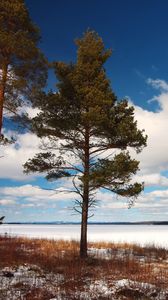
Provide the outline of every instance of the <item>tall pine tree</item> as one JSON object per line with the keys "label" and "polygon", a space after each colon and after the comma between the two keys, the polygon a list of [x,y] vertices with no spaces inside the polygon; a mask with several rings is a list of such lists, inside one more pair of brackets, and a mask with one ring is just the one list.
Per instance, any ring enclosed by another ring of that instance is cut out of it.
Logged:
{"label": "tall pine tree", "polygon": [[[80,252],[81,259],[87,257],[87,225],[89,214],[89,210],[95,203],[95,192],[101,188],[131,199],[138,196],[143,188],[143,183],[131,183],[131,179],[138,169],[139,162],[131,158],[128,149],[133,148],[139,153],[146,144],[146,137],[143,132],[137,128],[137,123],[134,119],[134,108],[128,105],[127,100],[118,101],[111,89],[109,81],[106,76],[104,64],[111,54],[111,51],[105,49],[102,39],[95,32],[87,31],[81,39],[75,40],[78,47],[76,64],[68,64],[61,62],[54,62],[55,71],[58,81],[56,93],[42,94],[37,104],[41,111],[38,116],[34,119],[34,130],[40,138],[48,137],[48,141],[45,145],[45,151],[37,154],[34,158],[30,159],[24,166],[26,173],[33,172],[42,172],[47,173],[47,180],[68,177],[72,178],[74,191],[79,196],[76,200],[75,210],[81,213],[81,229]],[[54,153],[55,149],[59,150],[59,156]],[[118,149],[117,153],[113,155],[114,149]]]}
{"label": "tall pine tree", "polygon": [[47,77],[47,64],[46,60],[38,47],[38,43],[40,40],[39,30],[32,22],[23,0],[1,0],[0,3],[0,138],[2,133],[3,113],[4,109],[13,114],[15,114],[19,106],[25,105],[25,102],[33,101],[34,94],[45,85]]}

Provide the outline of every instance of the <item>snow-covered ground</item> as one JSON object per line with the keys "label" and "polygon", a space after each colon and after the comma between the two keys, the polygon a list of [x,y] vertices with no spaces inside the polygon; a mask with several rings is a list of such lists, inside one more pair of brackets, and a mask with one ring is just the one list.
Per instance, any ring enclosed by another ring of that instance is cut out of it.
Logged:
{"label": "snow-covered ground", "polygon": [[[62,291],[58,286],[65,281],[64,276],[60,274],[46,273],[41,269],[35,265],[29,265],[25,264],[17,267],[6,267],[0,271],[0,300],[36,299],[60,300],[79,299],[83,300],[98,299],[111,299],[115,300],[132,299],[136,299],[167,300],[168,293],[168,289],[158,289],[155,285],[143,282],[134,281],[126,279],[116,280],[110,282],[104,279],[96,280],[92,280],[89,284],[87,280],[83,287],[83,292],[77,289],[69,292],[68,296],[62,287]],[[33,288],[37,295],[33,298]],[[24,296],[27,294],[28,297]],[[38,294],[38,298],[36,297]]]}
{"label": "snow-covered ground", "polygon": [[[160,225],[89,225],[88,230],[88,237],[89,241],[98,242],[96,241],[115,242],[121,242],[136,243],[142,245],[146,245],[152,244],[163,247],[168,248],[168,226]],[[80,225],[33,225],[35,224],[25,225],[21,224],[17,225],[6,224],[2,224],[0,227],[0,234],[7,234],[13,236],[21,236],[37,238],[59,239],[72,240],[79,240],[80,236]]]}

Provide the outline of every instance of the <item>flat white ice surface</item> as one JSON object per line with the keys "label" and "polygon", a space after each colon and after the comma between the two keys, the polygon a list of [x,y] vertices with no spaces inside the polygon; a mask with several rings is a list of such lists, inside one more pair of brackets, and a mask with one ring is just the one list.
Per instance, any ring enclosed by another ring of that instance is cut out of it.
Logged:
{"label": "flat white ice surface", "polygon": [[[152,244],[163,247],[168,248],[168,225],[88,225],[88,237],[89,241],[122,242],[135,243],[143,245],[147,245]],[[59,239],[70,240],[79,240],[80,236],[80,225],[48,225],[20,224],[16,225],[10,224],[2,224],[0,227],[0,234],[7,234],[13,236],[21,236],[37,238]]]}

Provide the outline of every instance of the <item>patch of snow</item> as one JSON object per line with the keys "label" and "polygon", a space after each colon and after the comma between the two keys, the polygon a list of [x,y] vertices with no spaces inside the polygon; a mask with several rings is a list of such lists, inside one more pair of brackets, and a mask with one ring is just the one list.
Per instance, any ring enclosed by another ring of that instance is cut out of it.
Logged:
{"label": "patch of snow", "polygon": [[159,300],[157,299],[163,300],[167,300],[168,298],[168,290],[164,289],[162,290],[156,287],[155,285],[143,282],[140,282],[127,279],[123,279],[115,282],[116,292],[127,291],[131,291],[141,294],[139,295],[144,295],[144,297],[148,297],[152,300]]}
{"label": "patch of snow", "polygon": [[[64,279],[63,275],[50,273],[45,274],[42,269],[35,265],[28,265],[26,264],[24,265],[12,267],[6,267],[0,270],[0,299],[7,300],[13,300],[24,299],[24,294],[29,291],[33,288],[39,288],[44,289],[44,287],[49,291],[54,291],[54,288],[64,280]],[[2,294],[2,299],[1,297]]]}
{"label": "patch of snow", "polygon": [[51,296],[47,299],[54,300],[61,300],[76,299],[85,300],[106,298],[109,299],[118,300],[123,299],[123,295],[127,292],[137,295],[137,299],[139,299],[143,296],[148,298],[152,300],[168,300],[168,290],[164,289],[158,289],[155,285],[144,282],[140,282],[131,280],[125,278],[118,280],[113,280],[102,278],[101,280],[97,280],[91,279],[91,281],[86,280],[82,290],[74,290],[70,291],[72,297],[69,297],[63,287],[61,289],[61,283],[66,286],[66,282],[64,282],[64,276],[61,274],[45,273],[42,269],[35,265],[30,265],[26,264],[20,266],[10,267],[6,267],[0,270],[0,299],[5,300],[13,300],[24,299],[25,293],[29,292],[33,288],[40,288],[47,291],[51,293]]}

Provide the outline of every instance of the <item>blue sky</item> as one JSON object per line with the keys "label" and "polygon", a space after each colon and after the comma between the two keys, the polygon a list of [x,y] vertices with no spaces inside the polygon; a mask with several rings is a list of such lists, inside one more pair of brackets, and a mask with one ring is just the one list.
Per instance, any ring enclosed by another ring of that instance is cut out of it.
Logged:
{"label": "blue sky", "polygon": [[[106,0],[102,1],[96,0],[65,1],[43,0],[26,0],[27,7],[34,22],[40,27],[42,39],[40,47],[49,60],[75,61],[76,55],[76,47],[73,40],[81,35],[89,28],[97,31],[102,38],[107,48],[112,48],[113,54],[106,64],[107,74],[111,81],[113,90],[119,98],[128,97],[135,107],[135,115],[140,128],[144,128],[149,137],[148,146],[138,157],[140,161],[141,172],[137,175],[136,180],[145,181],[145,192],[141,195],[132,209],[128,210],[126,200],[119,199],[108,193],[102,193],[101,191],[97,194],[98,204],[93,221],[119,221],[154,220],[168,220],[168,142],[165,135],[168,128],[168,50],[168,36],[167,32],[168,24],[167,14],[168,8],[168,2],[163,0],[159,1],[153,0],[122,0],[118,1]],[[67,195],[62,195],[55,194],[51,191],[46,191],[42,194],[39,187],[52,188],[65,187],[69,186],[70,182],[59,182],[55,185],[47,182],[41,177],[35,177],[23,175],[22,166],[26,159],[32,156],[37,152],[39,142],[37,138],[30,133],[17,135],[17,145],[12,145],[3,149],[3,160],[0,171],[0,214],[6,215],[6,221],[35,221],[74,220],[79,221],[80,217],[72,214],[71,208],[73,198]],[[55,81],[55,76],[50,71],[48,86],[54,89]]]}

